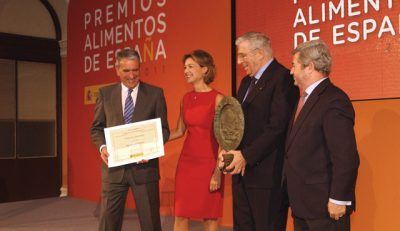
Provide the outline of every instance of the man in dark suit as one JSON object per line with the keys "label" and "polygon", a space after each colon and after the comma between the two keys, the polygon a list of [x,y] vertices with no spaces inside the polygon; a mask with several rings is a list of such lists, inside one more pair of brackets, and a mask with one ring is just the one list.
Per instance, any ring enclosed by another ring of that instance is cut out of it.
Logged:
{"label": "man in dark suit", "polygon": [[103,161],[102,166],[102,191],[101,210],[99,230],[121,230],[125,203],[128,190],[131,187],[133,192],[140,224],[142,230],[161,230],[161,226],[159,210],[160,206],[159,195],[159,178],[158,159],[147,160],[143,160],[136,164],[130,164],[123,166],[108,168],[108,155],[107,148],[105,144],[104,128],[109,127],[156,118],[160,118],[162,123],[163,138],[165,143],[169,136],[169,129],[167,119],[167,111],[165,99],[162,89],[145,83],[140,81],[140,60],[139,55],[136,51],[128,49],[124,49],[117,54],[117,59],[115,68],[121,82],[116,84],[104,87],[100,89],[96,104],[94,118],[91,130],[91,134],[92,142],[96,145],[100,152],[100,156]]}
{"label": "man in dark suit", "polygon": [[285,136],[290,117],[298,96],[298,92],[287,69],[274,59],[269,38],[259,32],[249,32],[239,37],[236,41],[238,55],[237,60],[238,64],[242,65],[248,75],[241,81],[237,97],[242,106],[245,122],[245,126],[243,138],[237,150],[221,151],[220,156],[226,153],[234,154],[233,162],[226,169],[233,169],[232,185],[233,197],[234,230],[240,231],[247,230],[274,231],[285,230],[287,211],[287,206],[282,208],[281,197],[281,183]]}
{"label": "man in dark suit", "polygon": [[320,231],[335,231],[350,230],[350,213],[354,210],[355,202],[355,187],[359,161],[354,131],[354,118],[355,114],[351,103],[347,95],[340,89],[332,84],[328,78],[331,68],[331,58],[328,47],[321,40],[302,43],[292,52],[293,59],[291,72],[294,76],[295,84],[299,87],[301,94],[296,111],[293,115],[286,142],[286,149],[284,170],[295,230]]}

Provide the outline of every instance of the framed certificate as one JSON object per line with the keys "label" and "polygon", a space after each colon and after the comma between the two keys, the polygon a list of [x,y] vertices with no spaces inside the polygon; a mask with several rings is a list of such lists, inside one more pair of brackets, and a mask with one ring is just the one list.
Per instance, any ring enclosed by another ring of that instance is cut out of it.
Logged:
{"label": "framed certificate", "polygon": [[148,120],[112,127],[105,128],[104,130],[107,148],[109,154],[108,163],[108,167],[114,167],[137,162],[145,159],[147,160],[164,156],[164,150],[162,130],[161,122],[160,118]]}

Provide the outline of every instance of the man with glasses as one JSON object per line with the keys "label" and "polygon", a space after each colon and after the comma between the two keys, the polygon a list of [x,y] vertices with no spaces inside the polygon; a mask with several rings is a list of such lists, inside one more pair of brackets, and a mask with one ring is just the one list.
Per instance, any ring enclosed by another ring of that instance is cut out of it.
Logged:
{"label": "man with glasses", "polygon": [[283,203],[281,185],[285,137],[290,117],[298,98],[298,91],[293,82],[288,69],[283,66],[274,58],[269,38],[260,32],[249,32],[236,39],[237,53],[237,63],[243,67],[247,74],[242,80],[238,91],[237,98],[241,102],[245,120],[245,128],[243,138],[237,150],[224,150],[219,154],[222,161],[222,154],[229,153],[234,154],[234,159],[227,169],[232,169],[233,212],[234,216],[234,230],[249,230],[276,231],[285,230],[287,214],[287,203]]}

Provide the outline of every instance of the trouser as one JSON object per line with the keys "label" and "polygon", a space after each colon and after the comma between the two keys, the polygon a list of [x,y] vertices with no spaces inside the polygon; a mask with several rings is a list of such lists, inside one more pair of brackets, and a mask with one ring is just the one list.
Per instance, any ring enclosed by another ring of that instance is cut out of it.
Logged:
{"label": "trouser", "polygon": [[99,231],[117,231],[121,230],[127,193],[130,187],[132,189],[141,228],[142,231],[161,231],[161,225],[159,209],[160,208],[159,191],[159,186],[158,181],[142,184],[136,184],[133,177],[132,171],[129,169],[125,169],[125,170],[122,182],[118,183],[102,182],[102,192],[101,211],[99,227]]}
{"label": "trouser", "polygon": [[282,190],[278,188],[269,189],[265,188],[246,188],[242,180],[241,182],[232,186],[233,198],[234,229],[234,231],[282,231],[286,230],[286,225],[288,209],[287,202],[285,202]]}

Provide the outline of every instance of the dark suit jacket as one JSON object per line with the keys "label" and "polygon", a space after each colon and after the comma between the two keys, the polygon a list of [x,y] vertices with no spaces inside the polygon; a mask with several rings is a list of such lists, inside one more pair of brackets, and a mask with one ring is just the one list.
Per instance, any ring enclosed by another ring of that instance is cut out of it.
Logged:
{"label": "dark suit jacket", "polygon": [[[96,146],[98,148],[105,143],[104,128],[125,124],[124,123],[121,94],[121,83],[107,86],[100,89],[96,104],[94,118],[91,129],[91,137],[92,141]],[[157,118],[161,118],[164,143],[166,142],[169,136],[169,130],[167,118],[167,110],[164,95],[162,89],[142,82],[140,82],[139,88],[132,120],[134,122]],[[158,159],[151,159],[148,163],[140,164],[132,164],[128,166],[133,170],[135,182],[140,184],[157,181],[159,180]],[[123,175],[125,166],[109,168],[102,162],[102,179],[111,182],[121,182]]]}
{"label": "dark suit jacket", "polygon": [[355,186],[359,161],[354,131],[354,118],[355,114],[351,103],[347,95],[341,90],[332,84],[328,78],[317,86],[308,98],[294,124],[291,121],[286,144],[285,169],[290,205],[294,215],[301,218],[308,219],[324,218],[328,216],[327,205],[329,198],[341,201],[351,201],[355,204]]}
{"label": "dark suit jacket", "polygon": [[238,182],[240,178],[245,182],[246,187],[269,188],[280,185],[282,170],[282,164],[284,152],[284,142],[289,120],[298,96],[298,89],[294,87],[293,80],[288,69],[278,63],[275,59],[264,72],[251,92],[247,96],[244,102],[242,102],[251,81],[249,76],[245,77],[241,82],[238,92],[238,99],[242,104],[242,108],[244,113],[245,123],[244,135],[238,149],[242,151],[247,164],[244,177],[233,175],[233,183]]}

